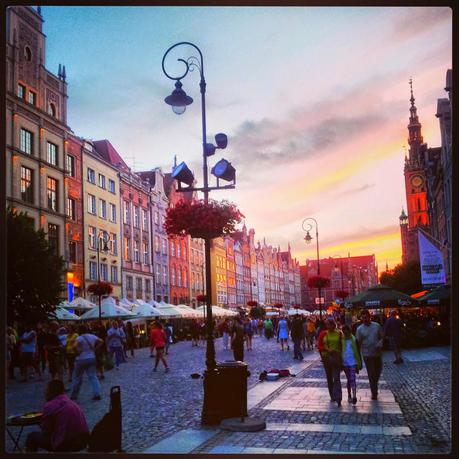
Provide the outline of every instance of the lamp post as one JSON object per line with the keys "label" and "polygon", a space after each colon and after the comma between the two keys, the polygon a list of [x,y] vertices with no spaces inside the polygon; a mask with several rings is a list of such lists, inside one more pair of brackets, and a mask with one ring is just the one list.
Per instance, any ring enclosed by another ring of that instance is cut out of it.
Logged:
{"label": "lamp post", "polygon": [[[188,73],[196,68],[199,72],[200,80],[202,134],[203,162],[203,178],[204,186],[200,188],[191,188],[195,177],[183,162],[174,169],[172,176],[179,182],[178,191],[202,191],[204,195],[204,201],[207,205],[210,190],[235,188],[235,170],[228,161],[222,159],[213,167],[212,172],[217,178],[217,187],[209,187],[207,157],[213,155],[217,148],[226,149],[227,139],[225,134],[220,133],[215,136],[216,146],[207,142],[206,133],[206,118],[205,95],[206,85],[204,73],[204,65],[202,52],[197,46],[189,42],[179,42],[170,47],[165,53],[162,60],[162,70],[167,77],[175,82],[175,89],[170,96],[165,98],[165,102],[172,107],[174,113],[179,115],[184,113],[186,109],[194,100],[183,91],[181,81]],[[210,250],[211,240],[208,236],[205,240],[206,288],[206,313],[207,336],[206,357],[206,370],[204,374],[204,402],[202,414],[202,424],[211,425],[219,422],[218,403],[217,397],[222,395],[218,393],[218,372],[215,357],[215,350],[213,336],[213,323],[211,301],[212,296],[211,273],[211,261]],[[176,77],[169,74],[165,68],[165,60],[171,50],[182,45],[191,47],[198,52],[199,58],[192,56],[186,59],[176,59],[185,65],[185,70],[183,74]],[[234,181],[231,185],[220,186],[219,179]],[[181,182],[190,185],[186,188],[181,189]]]}
{"label": "lamp post", "polygon": [[[98,284],[100,284],[100,251],[107,253],[109,250],[107,243],[106,233],[105,232],[101,232],[100,234],[99,232],[98,240],[96,248],[97,256],[97,274]],[[99,296],[99,321],[101,321],[101,295],[97,295]],[[101,246],[102,242],[103,244],[102,249]],[[102,238],[100,237],[102,234]]]}
{"label": "lamp post", "polygon": [[[317,276],[320,276],[320,266],[319,249],[318,226],[316,219],[310,217],[303,220],[302,226],[303,230],[307,233],[304,239],[306,244],[310,244],[313,238],[310,234],[309,231],[313,229],[313,225],[309,222],[314,222],[316,233],[316,241],[317,263]],[[319,305],[319,313],[320,321],[322,318],[322,305],[321,288],[319,285],[318,289]],[[308,225],[305,230],[305,224]]]}

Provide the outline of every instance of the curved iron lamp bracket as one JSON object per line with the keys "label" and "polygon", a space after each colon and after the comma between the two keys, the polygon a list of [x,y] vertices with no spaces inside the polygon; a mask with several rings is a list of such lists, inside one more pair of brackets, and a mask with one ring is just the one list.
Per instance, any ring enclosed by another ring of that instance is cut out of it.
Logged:
{"label": "curved iron lamp bracket", "polygon": [[[193,66],[199,69],[201,77],[203,76],[204,72],[203,58],[202,54],[200,50],[197,46],[190,42],[179,42],[170,47],[165,53],[162,60],[162,69],[164,73],[169,79],[173,80],[178,81],[184,78],[188,73],[188,72],[193,71]],[[181,58],[177,59],[179,62],[183,62],[186,68],[183,74],[179,76],[172,76],[166,71],[165,66],[165,60],[170,51],[175,48],[182,45],[186,45],[191,46],[197,50],[199,54],[200,59],[194,56],[192,56],[185,60]]]}

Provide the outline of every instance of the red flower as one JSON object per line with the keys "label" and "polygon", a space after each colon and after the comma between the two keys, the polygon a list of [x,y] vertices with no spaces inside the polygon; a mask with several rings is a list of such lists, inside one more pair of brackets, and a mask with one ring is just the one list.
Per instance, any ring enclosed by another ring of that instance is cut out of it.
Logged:
{"label": "red flower", "polygon": [[203,294],[199,294],[199,296],[198,294],[196,298],[197,300],[198,301],[202,302],[206,301],[207,297],[207,296]]}
{"label": "red flower", "polygon": [[308,279],[308,287],[311,288],[321,288],[328,287],[330,284],[330,280],[331,279],[320,276],[313,276]]}
{"label": "red flower", "polygon": [[211,200],[207,204],[202,200],[195,200],[191,202],[181,200],[175,206],[168,209],[166,214],[165,227],[166,231],[169,236],[180,236],[189,235],[195,238],[212,239],[224,235],[233,233],[237,224],[241,222],[242,218],[244,217],[234,204],[224,201],[219,202]]}
{"label": "red flower", "polygon": [[100,282],[93,284],[89,285],[87,289],[89,293],[92,293],[99,296],[108,295],[109,295],[113,292],[113,288],[111,284],[107,282],[101,281]]}
{"label": "red flower", "polygon": [[258,302],[256,301],[250,300],[252,301],[248,301],[247,304],[248,306],[253,307],[257,306],[258,304]]}
{"label": "red flower", "polygon": [[273,306],[277,308],[282,308],[283,306],[283,304],[281,303],[275,303]]}

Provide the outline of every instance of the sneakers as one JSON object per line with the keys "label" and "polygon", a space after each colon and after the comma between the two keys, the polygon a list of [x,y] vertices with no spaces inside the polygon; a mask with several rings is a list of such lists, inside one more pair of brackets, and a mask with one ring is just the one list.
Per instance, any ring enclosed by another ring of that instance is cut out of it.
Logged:
{"label": "sneakers", "polygon": [[357,402],[357,399],[358,398],[354,397],[352,399],[352,403],[354,406]]}

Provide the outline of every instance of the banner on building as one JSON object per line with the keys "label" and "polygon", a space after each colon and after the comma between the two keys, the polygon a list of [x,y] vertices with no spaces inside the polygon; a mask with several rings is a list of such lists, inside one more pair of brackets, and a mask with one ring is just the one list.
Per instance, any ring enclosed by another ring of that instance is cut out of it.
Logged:
{"label": "banner on building", "polygon": [[423,285],[433,285],[446,284],[444,261],[442,252],[420,231],[418,229],[418,238],[421,273],[421,281]]}

